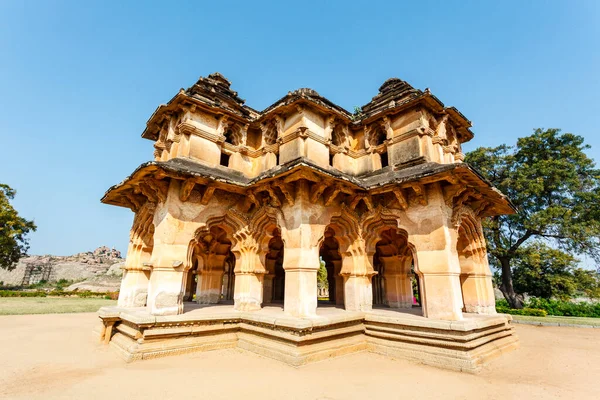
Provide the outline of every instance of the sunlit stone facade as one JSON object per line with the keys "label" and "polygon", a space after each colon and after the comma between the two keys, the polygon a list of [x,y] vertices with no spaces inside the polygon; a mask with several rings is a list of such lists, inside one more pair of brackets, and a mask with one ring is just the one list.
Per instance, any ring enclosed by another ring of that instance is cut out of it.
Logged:
{"label": "sunlit stone facade", "polygon": [[143,164],[126,180],[108,190],[102,202],[130,208],[135,214],[119,300],[119,310],[144,308],[148,316],[182,315],[189,301],[204,305],[233,303],[233,310],[247,315],[271,304],[282,305],[286,318],[317,318],[317,273],[322,259],[327,269],[330,303],[348,312],[367,313],[374,309],[405,310],[433,320],[462,321],[467,313],[495,315],[495,302],[481,221],[484,217],[515,212],[510,201],[463,162],[462,143],[473,139],[469,121],[454,107],[446,107],[427,90],[421,91],[396,78],[387,80],[370,102],[353,115],[310,89],[294,90],[261,112],[247,106],[223,76],[217,73],[202,79],[154,111],[141,137],[154,141],[154,161]]}

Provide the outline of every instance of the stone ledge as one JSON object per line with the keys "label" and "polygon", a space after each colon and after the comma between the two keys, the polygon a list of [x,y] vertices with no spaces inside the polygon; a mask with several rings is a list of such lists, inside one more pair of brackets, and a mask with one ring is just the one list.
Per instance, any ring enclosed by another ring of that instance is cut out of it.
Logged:
{"label": "stone ledge", "polygon": [[113,319],[118,311],[119,321],[109,344],[128,362],[192,352],[238,347],[297,367],[305,364],[360,351],[369,351],[392,357],[403,358],[438,367],[473,373],[479,371],[482,365],[503,353],[518,348],[518,339],[511,325],[511,318],[501,314],[488,316],[480,315],[472,316],[462,321],[447,321],[433,320],[409,314],[392,315],[393,311],[384,310],[362,313],[352,312],[336,309],[314,318],[295,318],[282,316],[282,311],[248,312],[229,311],[216,308],[169,317],[155,317],[155,323],[148,323],[151,318],[144,318],[142,310],[112,308],[99,312],[99,316]]}

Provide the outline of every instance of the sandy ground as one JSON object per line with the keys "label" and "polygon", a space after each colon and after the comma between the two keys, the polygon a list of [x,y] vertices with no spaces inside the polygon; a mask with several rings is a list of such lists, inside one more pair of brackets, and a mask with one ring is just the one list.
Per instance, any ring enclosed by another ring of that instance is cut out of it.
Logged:
{"label": "sandy ground", "polygon": [[33,297],[29,298],[23,297],[13,297],[15,298],[2,297],[0,300],[0,315],[44,314],[57,313],[96,312],[100,307],[107,306],[112,306],[118,303],[113,300],[108,300],[101,298],[58,297]]}
{"label": "sandy ground", "polygon": [[256,399],[369,399],[384,398],[401,399],[537,399],[541,398],[600,399],[600,329],[557,327],[543,327],[520,325],[516,327],[521,340],[520,349],[496,360],[479,375],[462,374],[367,353],[361,353],[296,368],[240,350],[225,350],[176,356],[129,364],[122,362],[110,348],[98,344],[91,331],[97,317],[92,314],[0,316],[0,398],[21,399],[45,399],[68,398],[93,399]]}

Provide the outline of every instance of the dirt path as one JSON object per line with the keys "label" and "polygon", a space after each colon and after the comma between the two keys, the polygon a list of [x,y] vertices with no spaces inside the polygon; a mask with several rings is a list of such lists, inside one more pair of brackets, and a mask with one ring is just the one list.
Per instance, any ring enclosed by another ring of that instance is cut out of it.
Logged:
{"label": "dirt path", "polygon": [[460,399],[535,399],[543,398],[597,399],[600,392],[600,329],[541,327],[520,325],[516,327],[521,340],[521,348],[495,361],[479,375],[461,374],[367,353],[356,354],[306,366],[298,369],[240,350],[228,350],[184,355],[128,364],[123,363],[109,348],[97,344],[90,331],[96,320],[95,314],[65,314],[61,315],[0,316],[0,398],[21,399],[43,399],[70,398],[93,399],[121,398],[130,399],[272,399],[375,399],[379,398]]}

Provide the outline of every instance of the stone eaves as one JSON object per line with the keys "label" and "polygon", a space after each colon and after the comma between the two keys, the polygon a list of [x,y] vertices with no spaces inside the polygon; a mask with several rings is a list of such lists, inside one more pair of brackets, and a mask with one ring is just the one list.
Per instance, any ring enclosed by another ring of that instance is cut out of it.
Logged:
{"label": "stone eaves", "polygon": [[174,179],[201,178],[227,186],[237,192],[289,175],[298,170],[309,170],[324,180],[340,181],[344,182],[356,190],[370,192],[377,191],[389,186],[401,186],[412,182],[417,183],[442,181],[451,174],[458,174],[470,181],[470,186],[481,188],[489,199],[500,205],[502,212],[508,214],[513,213],[517,210],[507,197],[496,189],[475,170],[465,163],[444,164],[425,162],[410,166],[389,166],[361,176],[352,176],[331,168],[323,168],[303,157],[301,157],[266,171],[254,178],[248,178],[241,173],[221,166],[209,166],[197,161],[185,158],[176,158],[165,161],[152,161],[142,164],[128,177],[122,182],[109,188],[101,200],[104,203],[122,206],[127,206],[119,203],[118,199],[120,191],[127,190],[128,183],[160,170],[166,175]]}

